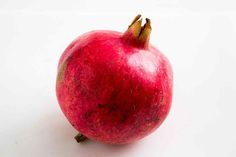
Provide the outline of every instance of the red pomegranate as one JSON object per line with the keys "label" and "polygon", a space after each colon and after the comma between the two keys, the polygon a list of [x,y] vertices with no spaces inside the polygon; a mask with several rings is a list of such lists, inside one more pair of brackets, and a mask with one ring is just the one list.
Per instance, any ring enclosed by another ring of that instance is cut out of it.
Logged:
{"label": "red pomegranate", "polygon": [[157,49],[148,43],[151,31],[151,24],[149,19],[146,19],[146,23],[142,26],[141,15],[137,15],[126,32],[122,33],[114,31],[101,30],[89,32],[79,37],[70,44],[61,56],[58,67],[58,72],[56,84],[56,90],[58,101],[63,112],[69,121],[79,133],[75,138],[79,142],[87,138],[111,144],[125,144],[134,142],[146,136],[151,133],[159,127],[166,117],[170,109],[172,96],[172,72],[170,64],[166,57]]}

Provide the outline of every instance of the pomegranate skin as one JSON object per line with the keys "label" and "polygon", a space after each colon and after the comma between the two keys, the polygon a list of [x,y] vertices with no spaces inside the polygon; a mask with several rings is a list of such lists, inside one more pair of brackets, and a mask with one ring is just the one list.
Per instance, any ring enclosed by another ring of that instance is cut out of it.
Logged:
{"label": "pomegranate skin", "polygon": [[171,107],[172,93],[172,70],[169,62],[165,56],[158,50],[152,46],[145,48],[140,48],[130,44],[122,38],[123,33],[112,31],[102,31],[100,30],[87,33],[79,37],[70,44],[61,56],[58,67],[58,72],[56,86],[56,90],[58,101],[63,112],[75,129],[88,138],[102,142],[112,144],[126,144],[134,142],[148,135],[159,127],[166,117]]}

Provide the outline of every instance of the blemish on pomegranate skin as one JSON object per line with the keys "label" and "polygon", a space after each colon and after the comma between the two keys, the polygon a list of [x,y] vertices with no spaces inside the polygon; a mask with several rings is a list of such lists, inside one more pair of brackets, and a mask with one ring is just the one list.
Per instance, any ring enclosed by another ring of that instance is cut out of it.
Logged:
{"label": "blemish on pomegranate skin", "polygon": [[97,104],[98,108],[104,108],[106,106],[103,104],[98,104],[98,106]]}
{"label": "blemish on pomegranate skin", "polygon": [[91,117],[93,113],[93,111],[88,111],[84,114],[84,118],[87,119],[91,118]]}
{"label": "blemish on pomegranate skin", "polygon": [[111,104],[113,105],[108,105],[110,106],[109,109],[109,113],[111,113],[117,110],[117,105],[115,104]]}
{"label": "blemish on pomegranate skin", "polygon": [[63,81],[65,76],[65,72],[67,68],[67,66],[71,58],[72,57],[68,57],[63,63],[62,62],[60,66],[58,66],[59,68],[58,67],[57,81],[59,82]]}
{"label": "blemish on pomegranate skin", "polygon": [[159,122],[160,120],[160,118],[158,117],[152,117],[150,118],[146,118],[146,122],[150,123],[151,122]]}
{"label": "blemish on pomegranate skin", "polygon": [[128,116],[129,115],[124,114],[121,118],[120,122],[123,123],[127,120]]}

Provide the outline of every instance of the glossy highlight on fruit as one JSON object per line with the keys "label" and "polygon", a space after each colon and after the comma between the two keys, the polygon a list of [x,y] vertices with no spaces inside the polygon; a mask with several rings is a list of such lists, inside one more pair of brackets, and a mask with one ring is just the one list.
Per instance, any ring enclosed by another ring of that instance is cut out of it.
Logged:
{"label": "glossy highlight on fruit", "polygon": [[79,143],[87,138],[110,144],[125,144],[134,142],[148,135],[158,128],[164,120],[169,112],[171,106],[172,94],[172,71],[170,63],[164,55],[157,49],[153,46],[149,44],[151,29],[151,22],[148,18],[142,27],[142,22],[141,15],[137,15],[125,33],[103,30],[93,31],[83,34],[76,39],[66,48],[59,61],[56,85],[56,92],[59,104],[63,112],[69,121],[79,133],[75,138]]}

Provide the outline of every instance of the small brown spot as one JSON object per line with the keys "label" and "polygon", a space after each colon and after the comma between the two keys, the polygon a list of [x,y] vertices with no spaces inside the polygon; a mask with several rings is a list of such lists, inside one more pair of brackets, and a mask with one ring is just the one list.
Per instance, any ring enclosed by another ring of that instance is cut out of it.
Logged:
{"label": "small brown spot", "polygon": [[84,118],[87,119],[91,117],[93,113],[92,111],[89,111],[84,114]]}
{"label": "small brown spot", "polygon": [[150,117],[152,118],[147,118],[146,121],[149,122],[159,122],[160,120],[160,118],[158,117]]}
{"label": "small brown spot", "polygon": [[126,114],[122,116],[121,119],[121,123],[124,123],[127,119],[128,116]]}
{"label": "small brown spot", "polygon": [[159,122],[160,120],[160,118],[158,117],[156,117],[152,119],[152,121]]}
{"label": "small brown spot", "polygon": [[98,104],[98,108],[104,108],[106,106],[103,104]]}
{"label": "small brown spot", "polygon": [[117,111],[117,106],[114,104],[112,104],[109,109],[109,111],[110,113],[115,111],[116,109]]}

